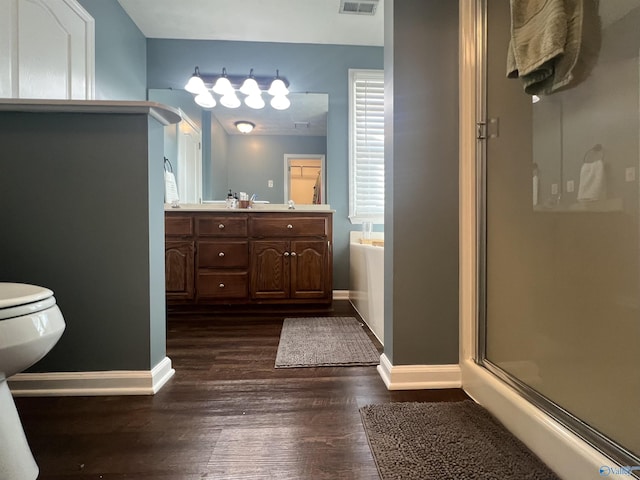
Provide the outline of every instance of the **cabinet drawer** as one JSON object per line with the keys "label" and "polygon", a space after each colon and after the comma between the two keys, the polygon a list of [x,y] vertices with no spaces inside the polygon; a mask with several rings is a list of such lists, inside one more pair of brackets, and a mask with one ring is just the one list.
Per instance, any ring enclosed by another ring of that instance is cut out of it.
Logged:
{"label": "cabinet drawer", "polygon": [[165,235],[184,236],[189,236],[193,235],[193,224],[191,216],[173,216],[165,215]]}
{"label": "cabinet drawer", "polygon": [[197,292],[199,298],[214,298],[221,299],[228,298],[233,299],[246,298],[248,295],[248,274],[245,272],[215,272],[199,271],[197,281]]}
{"label": "cabinet drawer", "polygon": [[196,218],[197,231],[200,236],[247,236],[247,216],[204,216]]}
{"label": "cabinet drawer", "polygon": [[250,221],[250,232],[251,236],[260,237],[267,237],[274,236],[278,237],[313,236],[323,236],[327,235],[328,229],[328,219],[325,217],[306,217],[287,215],[289,216],[269,217],[252,217]]}
{"label": "cabinet drawer", "polygon": [[199,241],[198,248],[197,260],[199,268],[246,268],[248,265],[248,241]]}

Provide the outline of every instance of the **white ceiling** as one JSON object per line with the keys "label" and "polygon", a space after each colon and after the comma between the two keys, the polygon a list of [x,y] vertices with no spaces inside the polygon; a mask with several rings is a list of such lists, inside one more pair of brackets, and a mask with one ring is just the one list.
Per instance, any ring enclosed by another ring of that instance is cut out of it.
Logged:
{"label": "white ceiling", "polygon": [[[147,38],[222,40],[268,42],[335,44],[345,45],[383,46],[383,0],[379,1],[375,15],[361,15],[339,14],[340,0],[117,0]],[[229,133],[237,133],[233,126],[234,119],[241,118],[253,121],[257,126],[253,134],[303,134],[301,130],[293,128],[296,121],[311,120],[311,134],[322,135],[321,127],[323,123],[318,103],[314,102],[308,107],[303,104],[313,99],[303,98],[300,106],[286,115],[278,115],[279,121],[272,123],[269,117],[269,107],[259,112],[231,110],[216,108],[214,112]],[[622,17],[640,4],[640,0],[605,0],[600,2],[600,14],[603,26],[609,25]],[[304,108],[310,108],[310,113],[306,116]]]}
{"label": "white ceiling", "polygon": [[375,15],[338,14],[341,0],[117,0],[147,38],[222,40],[297,43],[383,46],[383,0],[379,2]]}
{"label": "white ceiling", "polygon": [[[334,44],[346,45],[383,46],[383,0],[379,2],[375,15],[338,14],[341,0],[117,0],[147,38],[219,40],[266,42]],[[251,110],[243,105],[237,109],[228,109],[218,106],[211,111],[229,134],[240,134],[233,124],[237,119],[248,120],[256,124],[253,135],[326,135],[326,121],[328,105],[327,95],[301,95],[292,96],[292,107],[286,111],[278,112],[269,107],[261,110]],[[297,122],[309,122],[309,127],[301,125]]]}
{"label": "white ceiling", "polygon": [[240,134],[234,124],[238,119],[250,121],[256,125],[252,135],[276,135],[327,136],[328,94],[294,93],[289,95],[292,104],[289,109],[281,111],[275,110],[268,106],[260,110],[254,110],[243,104],[236,109],[232,109],[216,106],[212,112],[228,134]]}

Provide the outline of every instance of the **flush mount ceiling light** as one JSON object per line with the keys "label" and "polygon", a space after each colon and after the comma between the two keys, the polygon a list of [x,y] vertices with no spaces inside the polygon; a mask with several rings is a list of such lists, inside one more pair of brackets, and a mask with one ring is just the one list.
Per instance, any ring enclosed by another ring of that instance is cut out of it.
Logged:
{"label": "flush mount ceiling light", "polygon": [[255,127],[255,124],[251,122],[247,121],[238,121],[234,123],[234,124],[239,131],[243,134],[247,134],[251,132]]}
{"label": "flush mount ceiling light", "polygon": [[[243,102],[252,109],[263,109],[266,104],[262,96],[263,92],[272,96],[270,104],[274,109],[283,110],[288,109],[291,103],[287,96],[289,92],[287,79],[279,76],[279,70],[276,70],[276,76],[260,76],[254,75],[254,70],[250,69],[249,75],[228,75],[226,69],[222,67],[222,75],[201,74],[197,65],[193,74],[184,88],[195,96],[194,101],[203,108],[213,108],[217,103],[213,93],[221,96],[218,100],[221,105],[228,108],[238,108]],[[245,97],[238,97],[238,93]]]}

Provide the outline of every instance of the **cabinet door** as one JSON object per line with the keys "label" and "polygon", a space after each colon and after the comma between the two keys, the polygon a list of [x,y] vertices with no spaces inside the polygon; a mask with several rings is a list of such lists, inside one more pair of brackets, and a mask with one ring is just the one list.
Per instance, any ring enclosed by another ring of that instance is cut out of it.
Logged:
{"label": "cabinet door", "polygon": [[165,271],[166,293],[167,298],[172,299],[194,299],[194,241],[167,241],[165,244]]}
{"label": "cabinet door", "polygon": [[331,287],[330,270],[328,266],[329,252],[327,240],[295,240],[291,242],[291,250],[290,254],[291,262],[291,276],[290,297],[293,299],[324,299],[329,298]]}
{"label": "cabinet door", "polygon": [[251,243],[251,280],[250,285],[251,295],[253,299],[263,300],[270,299],[285,299],[289,298],[290,273],[290,252],[288,251],[289,241],[278,241],[256,240]]}

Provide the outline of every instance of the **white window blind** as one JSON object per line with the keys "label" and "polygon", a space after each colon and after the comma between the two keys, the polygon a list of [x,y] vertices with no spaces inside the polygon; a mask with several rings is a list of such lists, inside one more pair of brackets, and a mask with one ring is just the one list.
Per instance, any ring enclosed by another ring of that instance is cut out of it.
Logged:
{"label": "white window blind", "polygon": [[384,78],[382,70],[353,70],[349,70],[350,100],[349,116],[350,120],[350,205],[349,218],[354,223],[359,223],[364,220],[379,223],[384,223]]}

